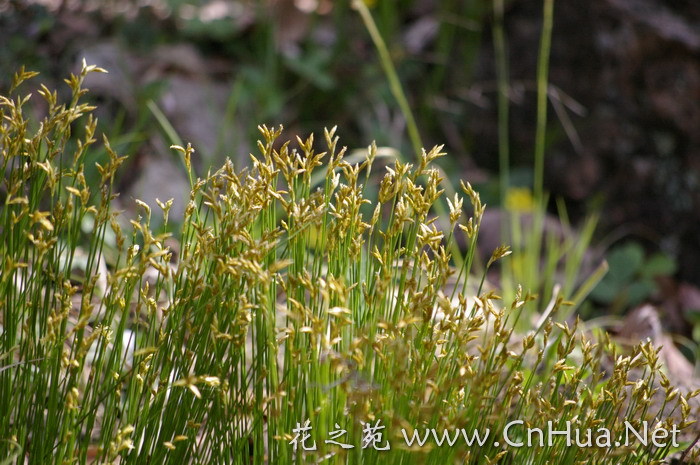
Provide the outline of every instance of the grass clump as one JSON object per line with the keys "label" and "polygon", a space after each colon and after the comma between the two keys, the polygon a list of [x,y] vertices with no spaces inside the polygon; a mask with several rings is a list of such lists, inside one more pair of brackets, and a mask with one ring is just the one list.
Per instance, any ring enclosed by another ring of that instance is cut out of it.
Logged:
{"label": "grass clump", "polygon": [[[348,164],[334,129],[324,132],[325,152],[318,152],[313,137],[279,144],[281,130],[261,126],[262,140],[249,168],[237,170],[231,162],[200,179],[191,170],[192,147],[179,147],[192,184],[176,252],[167,227],[171,201],[158,203],[166,226],[152,232],[152,207],[137,200],[142,212],[126,233],[111,206],[114,175],[123,159],[104,143],[110,158],[97,167],[102,184],[90,187],[85,181],[85,160],[97,127],[89,106],[80,102],[82,78],[99,68],[86,66],[68,81],[74,95],[68,104],[58,104],[56,94],[43,87],[39,93],[48,103],[48,115],[41,123],[25,119],[22,109],[30,97],[2,97],[0,215],[2,270],[0,277],[0,453],[7,463],[57,464],[254,463],[587,463],[616,464],[657,463],[680,446],[631,443],[627,446],[569,447],[561,434],[544,446],[512,447],[502,442],[501,431],[512,421],[511,440],[527,444],[526,427],[566,429],[608,428],[613,442],[625,433],[626,424],[685,429],[691,422],[687,398],[665,379],[654,347],[646,342],[625,354],[606,338],[598,340],[575,327],[545,319],[522,335],[512,331],[531,295],[516,288],[509,303],[471,271],[484,205],[468,183],[449,202],[449,231],[439,230],[432,207],[442,195],[440,174],[430,164],[442,154],[439,147],[423,153],[416,167],[396,161],[381,177],[376,204],[364,197],[377,149],[370,145],[363,163]],[[484,444],[406,441],[426,430],[492,433]],[[469,246],[460,269],[453,268],[450,251],[455,234],[465,234]],[[495,251],[489,264],[509,254],[504,246]],[[33,74],[22,71],[16,76],[14,88]],[[552,299],[547,315],[567,301]],[[320,187],[313,180],[323,172]],[[472,206],[463,212],[465,198]]]}

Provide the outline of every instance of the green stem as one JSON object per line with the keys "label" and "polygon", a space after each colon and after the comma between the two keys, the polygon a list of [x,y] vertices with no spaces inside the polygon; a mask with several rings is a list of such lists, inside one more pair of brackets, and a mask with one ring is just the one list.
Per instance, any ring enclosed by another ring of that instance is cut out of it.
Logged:
{"label": "green stem", "polygon": [[380,33],[372,16],[364,2],[360,0],[354,0],[353,5],[358,11],[364,24],[368,31],[380,57],[380,63],[384,71],[389,82],[390,89],[400,108],[406,120],[409,137],[417,157],[420,157],[424,146],[414,117],[404,92],[399,78],[387,47]]}
{"label": "green stem", "polygon": [[543,181],[546,131],[547,117],[547,99],[548,77],[552,30],[553,26],[553,16],[554,0],[544,0],[543,19],[543,26],[540,43],[539,56],[537,75],[537,116],[535,150],[534,193],[535,201],[540,205],[543,200]]}
{"label": "green stem", "polygon": [[[509,156],[509,78],[506,43],[503,25],[504,13],[504,0],[495,0],[493,8],[494,14],[493,38],[496,60],[496,71],[498,87],[498,145],[500,174],[499,178],[500,182],[500,200],[502,207],[504,204],[507,190],[510,183]],[[507,231],[503,227],[502,231]]]}

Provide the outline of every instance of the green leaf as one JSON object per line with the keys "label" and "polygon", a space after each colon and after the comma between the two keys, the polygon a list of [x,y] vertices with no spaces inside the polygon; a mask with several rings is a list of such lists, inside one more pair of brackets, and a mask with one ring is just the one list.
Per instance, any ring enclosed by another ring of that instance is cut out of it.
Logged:
{"label": "green leaf", "polygon": [[328,57],[323,54],[315,53],[299,58],[289,58],[285,60],[286,65],[294,72],[307,80],[320,89],[328,91],[335,86],[335,81],[332,76],[326,70],[328,66]]}
{"label": "green leaf", "polygon": [[619,283],[626,283],[630,282],[640,269],[644,260],[644,252],[642,248],[638,243],[631,242],[624,245],[614,248],[609,255],[608,260],[610,267],[608,277]]}
{"label": "green leaf", "polygon": [[630,284],[627,289],[628,305],[633,307],[641,303],[651,295],[656,290],[656,286],[653,280],[647,279],[636,281]]}
{"label": "green leaf", "polygon": [[641,270],[641,274],[646,277],[665,276],[673,275],[677,269],[677,264],[675,260],[667,255],[662,253],[655,254],[645,262]]}
{"label": "green leaf", "polygon": [[609,279],[607,277],[600,281],[590,294],[593,299],[604,304],[609,304],[613,302],[618,294],[622,290],[621,286],[614,282],[614,280]]}

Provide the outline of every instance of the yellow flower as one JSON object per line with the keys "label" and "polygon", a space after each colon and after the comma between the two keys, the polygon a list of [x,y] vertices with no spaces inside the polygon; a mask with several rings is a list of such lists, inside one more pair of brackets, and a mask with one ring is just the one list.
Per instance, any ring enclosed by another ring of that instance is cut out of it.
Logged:
{"label": "yellow flower", "polygon": [[512,187],[506,192],[505,205],[506,210],[514,212],[531,212],[534,208],[534,200],[530,189],[525,187]]}

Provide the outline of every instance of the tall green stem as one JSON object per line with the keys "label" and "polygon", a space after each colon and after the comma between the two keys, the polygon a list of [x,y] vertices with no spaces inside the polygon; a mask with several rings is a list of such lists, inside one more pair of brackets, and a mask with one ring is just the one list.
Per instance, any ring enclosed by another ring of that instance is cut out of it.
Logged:
{"label": "tall green stem", "polygon": [[380,57],[380,62],[389,82],[390,89],[400,108],[406,120],[408,133],[412,145],[417,157],[420,157],[423,147],[423,145],[418,128],[404,92],[389,52],[372,16],[364,2],[360,0],[354,0],[353,5],[358,11],[364,24],[368,31]]}
{"label": "tall green stem", "polygon": [[495,0],[493,5],[494,19],[493,36],[496,61],[496,71],[498,87],[498,138],[500,194],[500,200],[502,205],[504,204],[507,190],[510,183],[509,156],[509,73],[507,59],[507,54],[505,36],[503,25],[504,13],[504,0]]}
{"label": "tall green stem", "polygon": [[535,201],[540,205],[543,200],[543,180],[547,115],[548,77],[552,30],[553,26],[553,16],[554,0],[544,0],[543,17],[543,26],[540,43],[539,56],[537,75],[537,119],[535,149],[534,192]]}

